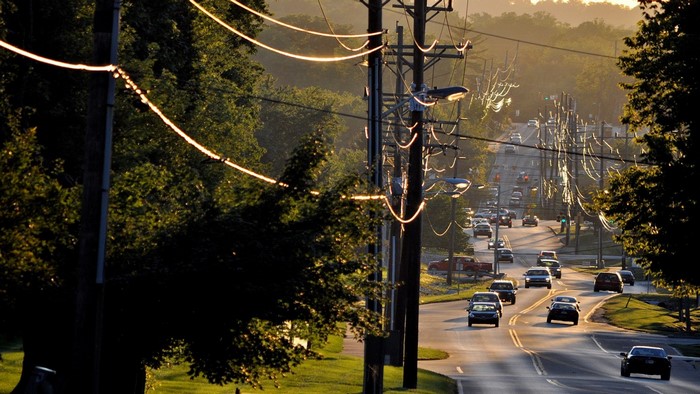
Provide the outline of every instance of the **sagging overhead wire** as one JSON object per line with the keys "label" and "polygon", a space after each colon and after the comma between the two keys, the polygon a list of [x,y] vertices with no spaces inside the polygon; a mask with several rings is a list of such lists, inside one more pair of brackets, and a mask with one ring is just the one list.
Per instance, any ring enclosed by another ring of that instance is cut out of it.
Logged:
{"label": "sagging overhead wire", "polygon": [[376,51],[384,49],[386,45],[382,45],[360,53],[342,57],[315,57],[290,53],[274,48],[252,38],[239,31],[217,17],[193,0],[188,1],[210,18],[228,30],[242,38],[254,44],[263,48],[287,57],[303,60],[318,62],[333,62],[342,61],[365,56]]}
{"label": "sagging overhead wire", "polygon": [[296,26],[290,25],[270,17],[255,10],[248,7],[236,0],[228,0],[232,3],[264,19],[279,25],[298,31],[311,34],[316,35],[335,38],[362,38],[374,36],[384,34],[385,31],[372,32],[359,34],[347,34],[326,33],[308,30]]}
{"label": "sagging overhead wire", "polygon": [[[0,46],[13,52],[39,62],[63,68],[94,72],[111,72],[113,78],[122,78],[125,82],[126,88],[133,91],[148,108],[156,114],[165,124],[185,141],[216,162],[220,162],[243,173],[268,183],[284,187],[288,185],[274,179],[255,172],[239,165],[227,158],[216,153],[202,145],[179,128],[168,118],[162,112],[155,104],[150,101],[146,95],[129,76],[126,71],[115,65],[91,66],[80,64],[73,64],[54,60],[30,53],[0,40]],[[424,200],[411,218],[402,218],[399,213],[395,212],[390,201],[386,195],[354,195],[345,197],[355,200],[381,200],[390,213],[399,223],[406,224],[415,220],[425,207]],[[312,194],[319,195],[317,191],[311,191]]]}

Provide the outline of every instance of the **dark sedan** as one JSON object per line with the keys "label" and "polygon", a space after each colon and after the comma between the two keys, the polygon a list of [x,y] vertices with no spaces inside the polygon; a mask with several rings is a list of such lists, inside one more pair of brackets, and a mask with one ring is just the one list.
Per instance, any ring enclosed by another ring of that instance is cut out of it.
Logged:
{"label": "dark sedan", "polygon": [[668,355],[664,349],[660,347],[644,346],[633,346],[629,352],[622,352],[619,354],[623,357],[621,361],[621,376],[628,377],[633,373],[649,375],[660,375],[661,380],[669,380],[671,372],[671,361],[672,357]]}
{"label": "dark sedan", "polygon": [[622,279],[623,283],[633,286],[635,282],[635,277],[632,271],[628,270],[618,270],[617,272],[619,273]]}
{"label": "dark sedan", "polygon": [[468,326],[470,327],[474,324],[494,324],[495,327],[498,327],[500,322],[500,316],[497,308],[495,304],[488,302],[474,302],[468,312]]}
{"label": "dark sedan", "polygon": [[551,323],[553,320],[562,321],[569,321],[573,323],[573,325],[577,325],[579,318],[579,311],[575,304],[570,303],[566,302],[554,302],[546,308],[549,310],[547,318],[547,323]]}
{"label": "dark sedan", "polygon": [[514,255],[511,248],[499,248],[497,253],[499,263],[500,262],[504,262],[513,263],[514,261]]}
{"label": "dark sedan", "polygon": [[537,216],[531,215],[527,215],[522,218],[522,226],[533,226],[537,227],[539,223],[539,220]]}

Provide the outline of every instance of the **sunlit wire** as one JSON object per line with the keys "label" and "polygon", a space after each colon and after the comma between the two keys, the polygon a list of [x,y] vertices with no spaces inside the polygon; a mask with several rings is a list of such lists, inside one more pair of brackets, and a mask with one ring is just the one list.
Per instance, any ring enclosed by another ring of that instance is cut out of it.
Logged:
{"label": "sunlit wire", "polygon": [[347,60],[364,56],[384,48],[384,45],[379,46],[363,52],[343,57],[316,57],[294,54],[271,47],[244,34],[226,23],[205,9],[199,4],[193,0],[188,0],[203,13],[222,26],[240,37],[258,46],[276,53],[289,57],[301,60],[320,62],[334,62]]}

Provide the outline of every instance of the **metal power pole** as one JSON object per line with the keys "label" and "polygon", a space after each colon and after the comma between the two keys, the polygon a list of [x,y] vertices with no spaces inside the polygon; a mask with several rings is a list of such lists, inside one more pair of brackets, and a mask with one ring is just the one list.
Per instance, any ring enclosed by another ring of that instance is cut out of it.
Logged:
{"label": "metal power pole", "polygon": [[[368,78],[369,91],[368,104],[368,168],[372,184],[380,191],[382,187],[381,149],[382,143],[381,121],[383,100],[382,95],[382,58],[381,49],[370,53],[368,60],[369,65]],[[383,375],[384,341],[382,337],[371,335],[366,338],[364,352],[364,367],[363,394],[381,394],[383,390]],[[368,29],[370,33],[382,31],[382,0],[371,0],[368,4],[369,9],[368,24]],[[376,282],[381,282],[382,262],[380,254],[382,239],[382,229],[380,225],[376,230],[376,242],[368,246],[368,252],[374,256],[377,264],[377,270],[369,279]],[[367,307],[373,312],[380,314],[382,310],[381,300],[375,298],[367,299]],[[370,49],[375,49],[382,46],[382,35],[372,35],[370,39]]]}
{"label": "metal power pole", "polygon": [[[409,152],[407,196],[406,213],[408,217],[416,217],[412,221],[406,224],[402,249],[402,268],[407,272],[406,293],[405,361],[404,366],[403,388],[417,388],[419,312],[420,280],[421,235],[422,219],[419,212],[423,198],[422,184],[423,118],[423,106],[412,101],[412,128],[411,132],[412,142]],[[422,50],[425,38],[426,0],[416,0],[414,6],[414,64],[413,73],[414,93],[424,90],[423,85],[424,58]]]}
{"label": "metal power pole", "polygon": [[[110,181],[115,80],[109,72],[92,74],[89,83],[89,92],[85,146],[84,176],[77,275],[77,281],[71,370],[68,375],[66,392],[81,393],[100,393],[101,364],[105,257],[108,197]],[[117,64],[120,0],[97,0],[94,14],[93,53],[93,61],[95,65]]]}

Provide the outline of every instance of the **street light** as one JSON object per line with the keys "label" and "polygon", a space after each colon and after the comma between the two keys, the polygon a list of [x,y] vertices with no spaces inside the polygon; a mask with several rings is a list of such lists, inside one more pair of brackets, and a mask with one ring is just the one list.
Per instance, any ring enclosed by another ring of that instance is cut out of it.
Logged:
{"label": "street light", "polygon": [[460,86],[451,86],[453,87],[440,88],[432,89],[427,91],[426,94],[427,97],[435,99],[446,99],[449,101],[456,101],[466,96],[469,91],[466,87]]}

